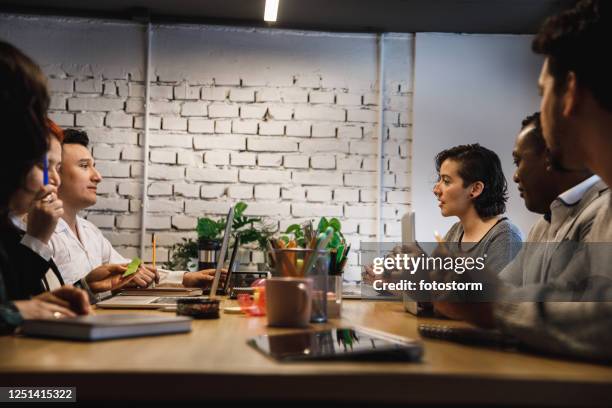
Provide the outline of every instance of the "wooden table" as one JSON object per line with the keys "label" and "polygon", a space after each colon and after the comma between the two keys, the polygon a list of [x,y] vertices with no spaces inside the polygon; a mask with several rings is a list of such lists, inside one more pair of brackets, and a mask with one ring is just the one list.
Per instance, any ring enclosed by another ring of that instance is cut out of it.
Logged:
{"label": "wooden table", "polygon": [[[612,367],[493,349],[480,348],[433,340],[424,340],[425,354],[422,363],[380,363],[360,362],[278,363],[255,351],[245,343],[253,335],[281,330],[267,328],[265,319],[223,314],[219,320],[194,321],[192,333],[165,336],[86,343],[36,339],[14,336],[0,337],[0,386],[76,386],[78,400],[201,401],[336,401],[441,404],[551,405],[566,406],[593,405],[612,406]],[[404,312],[399,302],[344,301],[342,320],[331,322],[335,325],[357,324],[417,339],[417,322],[431,322],[432,319],[418,319]]]}

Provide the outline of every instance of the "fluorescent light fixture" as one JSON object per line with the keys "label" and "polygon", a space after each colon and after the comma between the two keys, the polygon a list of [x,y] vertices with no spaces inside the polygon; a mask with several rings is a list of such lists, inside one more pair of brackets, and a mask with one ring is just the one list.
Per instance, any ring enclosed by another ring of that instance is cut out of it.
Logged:
{"label": "fluorescent light fixture", "polygon": [[265,7],[264,17],[264,21],[272,22],[276,22],[277,18],[277,14],[278,10],[279,0],[266,0]]}

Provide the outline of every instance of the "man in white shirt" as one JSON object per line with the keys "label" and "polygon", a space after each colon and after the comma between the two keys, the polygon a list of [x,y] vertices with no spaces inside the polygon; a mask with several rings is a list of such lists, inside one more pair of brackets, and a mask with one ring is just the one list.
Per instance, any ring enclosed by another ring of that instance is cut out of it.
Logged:
{"label": "man in white shirt", "polygon": [[[64,131],[65,137],[63,143],[61,173],[62,182],[58,194],[63,202],[64,212],[49,243],[53,249],[53,258],[64,279],[67,283],[79,282],[93,270],[103,268],[112,271],[125,268],[130,261],[117,252],[94,224],[78,216],[79,211],[94,205],[97,199],[97,186],[102,179],[101,175],[95,168],[95,164],[88,147],[89,140],[86,132],[69,129]],[[201,287],[212,281],[215,270],[206,270],[195,272],[169,271],[156,270],[150,266],[142,266],[140,276],[132,281],[136,286],[145,287],[155,280],[165,283],[173,283],[191,287]],[[110,290],[110,287],[90,288],[95,292]]]}

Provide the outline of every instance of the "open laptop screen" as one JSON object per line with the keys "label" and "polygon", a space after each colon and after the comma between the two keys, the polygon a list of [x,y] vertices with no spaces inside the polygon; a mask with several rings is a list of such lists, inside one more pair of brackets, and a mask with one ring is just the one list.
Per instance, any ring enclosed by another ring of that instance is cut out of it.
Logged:
{"label": "open laptop screen", "polygon": [[218,258],[216,267],[215,276],[213,282],[211,286],[210,297],[211,299],[215,297],[218,289],[222,269],[224,264],[230,238],[234,215],[234,207],[232,206],[229,210],[226,220],[226,225],[223,238],[222,244]]}

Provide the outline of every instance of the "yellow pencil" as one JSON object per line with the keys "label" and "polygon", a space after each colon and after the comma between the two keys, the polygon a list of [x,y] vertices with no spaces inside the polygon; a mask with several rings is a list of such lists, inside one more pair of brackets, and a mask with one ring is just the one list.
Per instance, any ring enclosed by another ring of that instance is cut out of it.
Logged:
{"label": "yellow pencil", "polygon": [[153,233],[152,236],[152,265],[154,269],[156,266],[156,240],[155,233]]}

